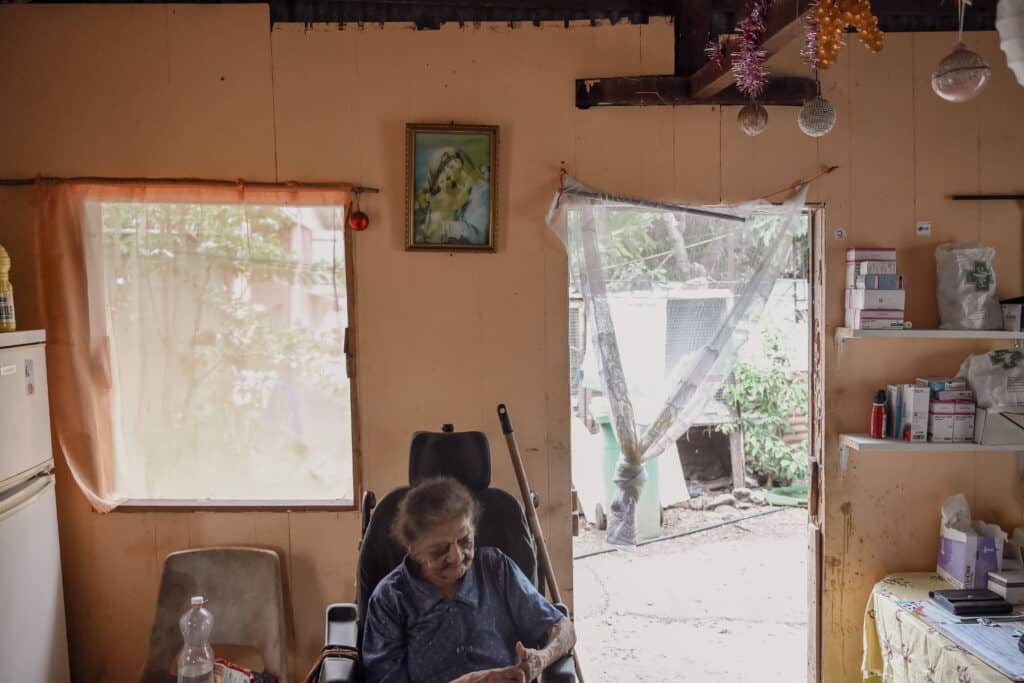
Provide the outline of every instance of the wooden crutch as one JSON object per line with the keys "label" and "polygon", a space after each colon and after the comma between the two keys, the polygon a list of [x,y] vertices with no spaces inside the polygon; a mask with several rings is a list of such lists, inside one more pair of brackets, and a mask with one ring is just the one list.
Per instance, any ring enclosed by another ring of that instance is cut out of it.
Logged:
{"label": "wooden crutch", "polygon": [[[497,411],[509,451],[529,524],[536,541],[541,568],[552,600],[556,603],[562,603],[562,600],[535,505],[534,505],[522,458],[517,443],[507,407],[503,404],[498,404]],[[579,659],[574,647],[572,655],[578,683],[584,682]]]}

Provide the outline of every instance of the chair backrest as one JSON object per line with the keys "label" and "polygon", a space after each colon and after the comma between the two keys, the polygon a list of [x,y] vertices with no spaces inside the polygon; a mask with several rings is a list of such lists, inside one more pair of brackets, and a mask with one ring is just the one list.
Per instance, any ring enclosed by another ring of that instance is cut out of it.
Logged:
{"label": "chair backrest", "polygon": [[[518,499],[503,490],[490,487],[491,468],[489,442],[483,432],[446,432],[418,432],[413,435],[410,451],[410,483],[414,484],[420,479],[431,476],[452,476],[465,484],[481,503],[482,512],[476,539],[476,545],[497,547],[510,557],[533,583],[537,586],[537,560],[535,544],[524,510]],[[358,562],[357,598],[360,622],[366,612],[367,602],[377,584],[402,561],[406,552],[391,535],[391,528],[397,514],[399,504],[410,488],[402,487],[385,494],[374,509],[361,545]]]}
{"label": "chair backrest", "polygon": [[216,643],[251,646],[261,653],[266,672],[274,674],[280,683],[288,683],[287,657],[288,647],[280,562],[277,553],[271,550],[239,547],[215,547],[174,552],[167,556],[164,563],[148,652],[141,683],[164,683],[175,680],[169,676],[170,667],[184,645],[178,622],[183,613],[188,610],[190,596],[201,595],[207,598],[207,608],[213,613],[214,627],[211,639],[216,654]]}

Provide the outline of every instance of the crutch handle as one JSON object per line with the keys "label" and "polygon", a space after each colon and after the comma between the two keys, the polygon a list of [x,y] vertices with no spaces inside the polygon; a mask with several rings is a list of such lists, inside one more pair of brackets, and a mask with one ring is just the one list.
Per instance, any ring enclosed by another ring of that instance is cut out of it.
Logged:
{"label": "crutch handle", "polygon": [[508,410],[505,404],[498,404],[497,411],[501,425],[502,433],[507,436],[513,432],[513,431]]}

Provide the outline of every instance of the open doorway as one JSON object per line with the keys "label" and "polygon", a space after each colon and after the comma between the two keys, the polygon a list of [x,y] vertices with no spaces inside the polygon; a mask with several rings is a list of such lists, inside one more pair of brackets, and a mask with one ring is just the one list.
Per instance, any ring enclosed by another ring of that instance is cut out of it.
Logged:
{"label": "open doorway", "polygon": [[[647,481],[637,505],[637,552],[620,552],[604,541],[619,447],[591,344],[587,307],[577,282],[570,282],[570,378],[573,396],[573,479],[580,517],[574,544],[574,601],[580,653],[588,676],[595,680],[663,681],[680,674],[693,681],[812,681],[817,669],[817,531],[813,522],[817,500],[813,389],[816,355],[814,290],[821,274],[814,252],[821,216],[818,210],[805,210],[791,234],[783,267],[773,274],[768,298],[726,381],[705,401],[673,448],[646,462]],[[633,366],[635,374],[671,373],[680,357],[708,344],[745,284],[742,279],[764,245],[738,231],[703,234],[699,228],[669,232],[644,210],[631,217],[620,211],[615,228],[611,262],[625,266],[607,274],[608,296],[623,365]],[[636,286],[637,279],[659,281],[655,286]]]}

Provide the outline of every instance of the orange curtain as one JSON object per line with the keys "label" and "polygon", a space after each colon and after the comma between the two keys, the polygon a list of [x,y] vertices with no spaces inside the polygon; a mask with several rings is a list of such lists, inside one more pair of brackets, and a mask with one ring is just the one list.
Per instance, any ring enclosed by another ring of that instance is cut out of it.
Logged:
{"label": "orange curtain", "polygon": [[89,235],[88,225],[101,202],[134,202],[300,206],[347,206],[351,198],[351,188],[312,190],[286,186],[274,189],[220,186],[208,184],[84,183],[49,181],[38,183],[34,200],[34,233],[37,244],[37,285],[47,338],[47,358],[51,417],[57,449],[65,459],[74,478],[93,508],[101,513],[112,510],[124,500],[118,497],[114,476],[114,387],[111,359],[111,339],[104,309],[103,281],[96,277],[97,267],[102,271],[102,250]]}

